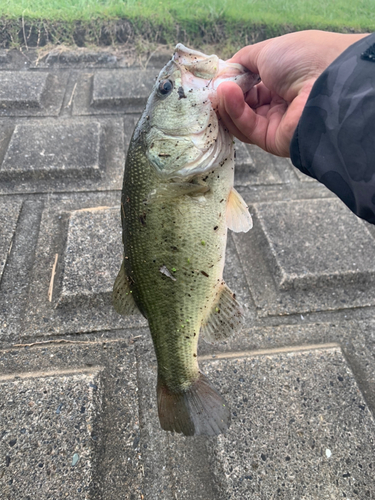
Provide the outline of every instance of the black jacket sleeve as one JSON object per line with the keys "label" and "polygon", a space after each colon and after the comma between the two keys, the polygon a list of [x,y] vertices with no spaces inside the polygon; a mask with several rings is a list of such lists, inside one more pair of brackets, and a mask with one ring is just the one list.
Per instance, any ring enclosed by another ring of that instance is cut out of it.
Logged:
{"label": "black jacket sleeve", "polygon": [[337,195],[357,216],[375,224],[375,33],[352,45],[331,64],[315,82],[293,137],[290,148],[290,156],[294,165],[304,173],[318,180]]}

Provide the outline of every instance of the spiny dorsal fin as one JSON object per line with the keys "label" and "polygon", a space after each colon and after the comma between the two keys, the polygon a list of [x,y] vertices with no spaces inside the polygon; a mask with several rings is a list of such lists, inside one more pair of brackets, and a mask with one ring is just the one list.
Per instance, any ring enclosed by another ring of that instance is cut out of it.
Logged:
{"label": "spiny dorsal fin", "polygon": [[226,223],[228,228],[235,232],[246,232],[251,229],[253,225],[251,216],[248,210],[248,207],[240,194],[233,188],[232,188],[229,195],[226,212]]}
{"label": "spiny dorsal fin", "polygon": [[117,313],[124,315],[130,315],[139,313],[139,310],[135,302],[131,292],[125,270],[124,260],[114,284],[112,298],[113,305]]}
{"label": "spiny dorsal fin", "polygon": [[202,326],[201,333],[205,340],[209,342],[219,342],[225,340],[233,334],[241,331],[243,325],[244,319],[243,311],[241,306],[236,299],[234,294],[225,283],[223,283],[217,295],[217,299],[211,312],[206,321]]}

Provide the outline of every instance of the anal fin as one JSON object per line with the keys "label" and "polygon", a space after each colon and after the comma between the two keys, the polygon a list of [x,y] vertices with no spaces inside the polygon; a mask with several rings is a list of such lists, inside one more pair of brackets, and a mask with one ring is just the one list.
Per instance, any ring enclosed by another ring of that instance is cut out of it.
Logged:
{"label": "anal fin", "polygon": [[114,284],[112,296],[113,305],[117,313],[123,315],[130,315],[140,313],[140,312],[135,302],[131,292],[125,270],[124,260]]}
{"label": "anal fin", "polygon": [[210,314],[201,328],[201,334],[207,342],[219,342],[225,340],[233,334],[241,331],[243,325],[244,319],[243,309],[236,299],[234,294],[224,282],[221,287],[217,295],[217,299]]}
{"label": "anal fin", "polygon": [[251,216],[248,210],[248,207],[240,194],[233,188],[232,188],[230,192],[227,204],[226,215],[226,223],[228,228],[235,232],[246,232],[251,229],[253,225]]}

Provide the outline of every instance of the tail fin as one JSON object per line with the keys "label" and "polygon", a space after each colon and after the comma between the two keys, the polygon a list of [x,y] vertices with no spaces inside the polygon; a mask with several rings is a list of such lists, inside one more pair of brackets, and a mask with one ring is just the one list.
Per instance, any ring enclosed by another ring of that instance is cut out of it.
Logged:
{"label": "tail fin", "polygon": [[173,392],[158,378],[157,392],[159,419],[161,426],[164,430],[182,433],[187,436],[198,435],[217,435],[226,431],[230,424],[230,413],[229,408],[216,390],[211,385],[206,375],[200,374],[198,380],[193,383],[190,388],[182,392]]}

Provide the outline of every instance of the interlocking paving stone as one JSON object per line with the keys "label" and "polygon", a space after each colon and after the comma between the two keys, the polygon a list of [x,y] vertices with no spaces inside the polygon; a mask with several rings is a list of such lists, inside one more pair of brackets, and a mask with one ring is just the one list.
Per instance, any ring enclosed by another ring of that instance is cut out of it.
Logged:
{"label": "interlocking paving stone", "polygon": [[45,89],[47,83],[48,73],[32,73],[24,72],[24,73],[9,71],[4,71],[1,73],[0,86],[0,107],[3,108],[13,107],[17,108],[22,107],[40,108],[41,106],[42,95]]}
{"label": "interlocking paving stone", "polygon": [[83,50],[85,51],[76,50],[78,51],[65,51],[57,48],[50,51],[43,59],[38,61],[38,67],[44,66],[48,67],[52,66],[57,67],[92,67],[111,67],[116,66],[118,61],[116,56],[110,53]]}
{"label": "interlocking paving stone", "polygon": [[252,325],[254,318],[254,306],[252,298],[249,292],[248,286],[241,265],[240,260],[237,254],[236,249],[231,232],[228,235],[224,270],[223,275],[224,280],[229,287],[236,295],[238,302],[242,305],[246,320],[246,325],[248,326]]}
{"label": "interlocking paving stone", "polygon": [[121,341],[109,342],[71,342],[61,346],[52,344],[0,351],[0,436],[0,485],[1,497],[14,500],[24,500],[29,495],[44,498],[104,499],[109,500],[141,498],[142,484],[142,455],[136,444],[139,434],[138,403],[134,341],[126,335]]}
{"label": "interlocking paving stone", "polygon": [[11,62],[13,67],[24,69],[26,62],[28,67],[35,69],[47,68],[51,70],[63,68],[70,68],[87,71],[87,67],[92,71],[98,69],[105,69],[130,68],[141,64],[140,68],[158,72],[170,59],[171,54],[170,50],[160,47],[151,54],[145,57],[141,57],[135,50],[129,50],[119,45],[115,49],[113,45],[110,47],[99,47],[91,49],[77,47],[73,50],[68,50],[64,47],[60,46],[53,47],[49,52],[42,52],[30,47],[27,53],[27,58],[23,56],[23,65],[17,64],[15,60],[18,54],[18,61],[21,57],[16,50],[10,51],[0,51]]}
{"label": "interlocking paving stone", "polygon": [[[131,327],[146,324],[142,316],[136,315],[125,318],[117,314],[111,304],[111,290],[122,261],[123,250],[121,240],[121,231],[119,193],[104,194],[89,194],[71,198],[62,196],[58,198],[51,197],[42,217],[34,267],[31,278],[30,295],[30,308],[27,313],[21,335],[26,337],[33,332],[38,335],[72,333]],[[75,285],[69,283],[69,278],[73,279]],[[54,274],[53,287],[50,286]],[[99,266],[99,258],[103,267]],[[55,268],[56,255],[58,255]]]}
{"label": "interlocking paving stone", "polygon": [[[367,274],[373,275],[375,271],[375,242],[365,226],[338,200],[315,200],[308,203],[304,201],[289,203],[279,203],[271,205],[268,203],[255,205],[255,210],[263,231],[267,238],[275,264],[275,274],[277,278],[279,288],[283,290],[298,289],[320,285],[344,276],[346,280],[362,282]],[[302,220],[309,221],[309,231],[302,231],[300,227]],[[331,212],[335,214],[334,220],[329,216]],[[292,234],[293,238],[284,236]]]}
{"label": "interlocking paving stone", "polygon": [[10,251],[13,238],[22,203],[23,202],[12,200],[0,201],[0,282],[6,262],[8,254]]}
{"label": "interlocking paving stone", "polygon": [[103,296],[110,302],[114,282],[118,272],[122,254],[121,227],[119,220],[119,206],[109,208],[103,207],[72,212],[69,218],[67,233],[67,241],[64,256],[62,287],[59,304],[74,303],[92,301],[94,297]]}
{"label": "interlocking paving stone", "polygon": [[77,115],[109,113],[115,114],[120,113],[140,113],[143,109],[158,74],[158,70],[149,70],[145,71],[142,67],[137,69],[120,69],[113,71],[99,71],[95,73],[85,73],[80,75],[78,81],[73,103],[73,114]]}
{"label": "interlocking paving stone", "polygon": [[[278,157],[266,152],[257,146],[253,145],[246,145],[256,166],[256,168],[260,175],[273,176],[264,184],[273,183],[278,184],[282,183],[284,186],[295,180],[294,170],[297,170],[292,165],[289,159]],[[246,183],[245,179],[244,185],[248,185],[252,183]],[[270,170],[270,174],[266,172]]]}
{"label": "interlocking paving stone", "polygon": [[375,423],[352,374],[340,350],[339,348],[285,354],[279,354],[212,361],[201,364],[207,375],[214,378],[230,402],[232,413],[232,424],[227,434],[209,442],[208,446],[211,452],[211,462],[216,479],[226,499],[249,498],[253,499],[278,498],[289,500],[320,498],[371,498],[375,490],[373,446],[375,437]]}
{"label": "interlocking paving stone", "polygon": [[0,192],[11,193],[65,191],[82,191],[121,189],[125,160],[125,152],[138,117],[132,115],[121,118],[65,118],[58,121],[46,119],[30,120],[17,124],[13,132],[4,126],[4,144],[3,148],[0,140],[0,167]]}
{"label": "interlocking paving stone", "polygon": [[45,122],[33,123],[17,124],[15,128],[2,164],[0,168],[1,177],[6,180],[16,180],[20,178],[24,180],[36,180],[46,178],[72,177],[76,178],[95,177],[100,177],[99,157],[101,128],[98,122],[83,123],[79,121],[69,122],[63,123]]}
{"label": "interlocking paving stone", "polygon": [[26,116],[31,115],[54,116],[58,115],[63,99],[68,76],[67,72],[58,75],[50,73],[33,71],[1,71],[0,86],[0,116]]}
{"label": "interlocking paving stone", "polygon": [[104,71],[96,73],[93,78],[92,106],[96,107],[117,106],[140,102],[143,104],[150,94],[156,79],[149,74],[151,73],[140,70],[120,70],[116,72]]}
{"label": "interlocking paving stone", "polygon": [[51,494],[54,498],[87,498],[92,478],[92,442],[91,434],[95,414],[98,410],[94,402],[95,394],[94,387],[101,386],[95,373],[62,375],[54,374],[47,376],[36,373],[31,378],[23,380],[0,377],[0,385],[1,395],[0,406],[1,422],[0,458],[5,465],[0,480],[0,488],[5,498],[24,498],[28,495],[46,497]]}
{"label": "interlocking paving stone", "polygon": [[367,306],[375,303],[374,273],[375,243],[373,238],[362,221],[357,218],[338,200],[321,200],[310,200],[254,204],[253,209],[256,228],[245,235],[234,235],[234,239],[260,316],[352,307]]}
{"label": "interlocking paving stone", "polygon": [[0,119],[0,169],[7,149],[14,130],[14,125],[3,119]]}

